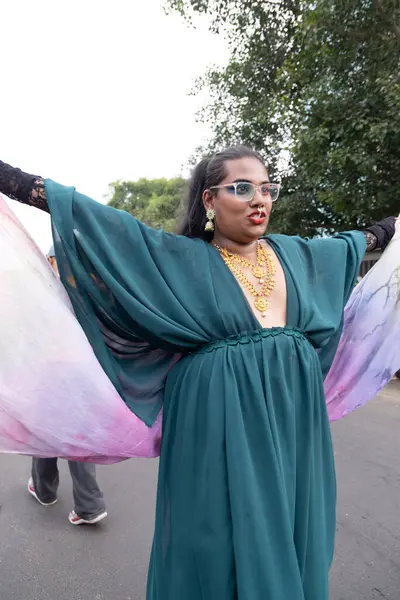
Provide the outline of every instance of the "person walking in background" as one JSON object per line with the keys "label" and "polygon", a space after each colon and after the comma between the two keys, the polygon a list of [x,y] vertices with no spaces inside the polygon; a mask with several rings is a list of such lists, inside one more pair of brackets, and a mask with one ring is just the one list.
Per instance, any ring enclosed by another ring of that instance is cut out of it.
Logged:
{"label": "person walking in background", "polygon": [[[95,465],[90,463],[69,461],[69,468],[73,484],[74,509],[69,513],[69,522],[74,525],[89,524],[95,524],[107,517],[103,495],[97,483]],[[53,506],[57,501],[57,494],[59,483],[58,458],[37,458],[33,457],[32,462],[32,470],[28,485],[28,492],[43,506]],[[58,276],[58,269],[53,246],[47,254],[47,259]]]}

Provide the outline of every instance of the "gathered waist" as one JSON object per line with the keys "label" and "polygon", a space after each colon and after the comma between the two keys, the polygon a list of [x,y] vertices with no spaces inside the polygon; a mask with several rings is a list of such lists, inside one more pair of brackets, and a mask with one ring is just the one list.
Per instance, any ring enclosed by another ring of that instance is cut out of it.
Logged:
{"label": "gathered waist", "polygon": [[241,344],[257,343],[268,337],[276,337],[281,335],[285,335],[290,337],[307,340],[307,336],[304,331],[300,330],[299,328],[287,327],[275,327],[271,328],[262,328],[243,332],[204,344],[199,346],[189,353],[192,354],[198,354],[207,353],[230,346],[234,346]]}

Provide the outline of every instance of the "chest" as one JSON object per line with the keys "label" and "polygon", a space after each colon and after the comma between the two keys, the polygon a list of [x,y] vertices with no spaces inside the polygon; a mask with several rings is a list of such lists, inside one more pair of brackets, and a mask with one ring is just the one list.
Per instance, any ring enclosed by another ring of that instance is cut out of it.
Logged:
{"label": "chest", "polygon": [[287,288],[285,276],[283,269],[278,260],[276,258],[275,276],[274,274],[275,283],[274,288],[270,291],[270,295],[266,299],[268,304],[266,310],[261,311],[258,307],[259,305],[258,300],[261,296],[256,296],[252,293],[253,289],[258,290],[262,287],[259,282],[249,270],[246,274],[246,278],[255,288],[251,288],[235,276],[238,284],[241,288],[244,295],[254,315],[263,328],[280,327],[284,327],[287,323]]}
{"label": "chest", "polygon": [[260,260],[251,262],[244,260],[238,260],[236,255],[223,255],[226,266],[232,273],[245,298],[252,313],[262,328],[283,327],[287,325],[287,284],[284,270],[273,248],[262,241],[262,251],[256,253]]}

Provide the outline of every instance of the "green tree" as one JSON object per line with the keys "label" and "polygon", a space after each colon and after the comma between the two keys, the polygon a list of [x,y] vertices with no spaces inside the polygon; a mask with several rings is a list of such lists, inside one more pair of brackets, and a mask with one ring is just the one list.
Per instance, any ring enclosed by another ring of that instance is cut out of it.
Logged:
{"label": "green tree", "polygon": [[400,212],[400,3],[396,0],[317,0],[313,2],[292,2],[287,0],[169,0],[169,5],[190,19],[196,13],[209,13],[213,28],[228,36],[232,54],[226,68],[211,69],[197,85],[209,87],[212,100],[200,116],[212,126],[213,134],[210,149],[237,141],[252,145],[263,153],[271,165],[272,177],[279,173],[283,184],[282,199],[274,211],[273,228],[290,233],[310,235],[346,228],[359,227],[387,215]]}
{"label": "green tree", "polygon": [[110,197],[109,204],[116,208],[126,210],[148,225],[155,228],[162,228],[168,231],[174,231],[177,225],[177,221],[180,215],[182,202],[186,187],[186,181],[179,177],[172,179],[150,179],[142,178],[135,182],[127,181],[122,181],[116,182],[110,185]]}
{"label": "green tree", "polygon": [[396,23],[400,21],[400,3],[395,2],[348,0],[335,2],[324,0],[316,3],[315,8],[304,13],[299,33],[306,38],[285,64],[287,81],[292,92],[290,101],[286,101],[286,111],[291,115],[290,128],[293,141],[293,160],[298,177],[310,183],[323,206],[331,206],[348,226],[360,226],[389,214],[398,213],[400,206],[400,32]]}

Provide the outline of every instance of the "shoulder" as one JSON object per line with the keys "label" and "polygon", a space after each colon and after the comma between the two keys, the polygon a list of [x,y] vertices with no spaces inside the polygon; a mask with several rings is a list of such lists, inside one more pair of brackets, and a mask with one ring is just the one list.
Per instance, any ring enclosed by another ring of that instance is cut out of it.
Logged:
{"label": "shoulder", "polygon": [[322,284],[328,288],[333,284],[340,288],[356,278],[366,247],[365,235],[361,232],[355,231],[353,232],[340,233],[334,236],[311,239],[306,239],[296,236],[274,235],[268,236],[267,239],[287,263],[295,274],[304,274],[310,282]]}
{"label": "shoulder", "polygon": [[315,254],[316,256],[325,255],[328,253],[333,253],[338,255],[345,254],[349,251],[361,256],[365,253],[366,245],[365,237],[363,233],[359,231],[351,231],[349,232],[339,233],[333,236],[329,236],[316,238],[302,238],[298,236],[290,236],[279,234],[273,234],[265,238],[288,251],[295,251],[307,254]]}

